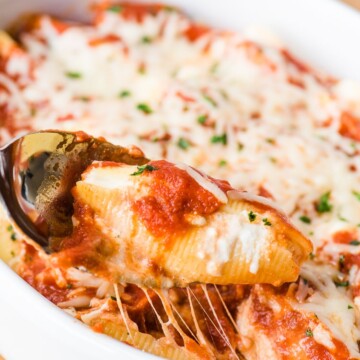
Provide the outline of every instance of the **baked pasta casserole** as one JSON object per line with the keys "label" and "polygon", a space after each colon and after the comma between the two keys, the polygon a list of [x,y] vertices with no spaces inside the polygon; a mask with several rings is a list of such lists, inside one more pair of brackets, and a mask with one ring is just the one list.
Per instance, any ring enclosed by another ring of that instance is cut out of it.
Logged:
{"label": "baked pasta casserole", "polygon": [[194,21],[178,9],[161,4],[107,3],[93,5],[92,23],[73,23],[42,14],[27,16],[9,33],[0,32],[0,142],[5,144],[15,137],[29,132],[47,129],[76,132],[81,131],[126,147],[135,158],[145,157],[152,161],[130,164],[96,161],[88,167],[72,190],[74,200],[73,233],[57,242],[57,251],[49,254],[24,235],[0,209],[0,258],[6,262],[27,282],[50,301],[97,332],[103,333],[137,348],[170,359],[340,359],[359,359],[360,322],[360,84],[349,80],[339,80],[315,70],[292,54],[280,40],[265,30],[252,28],[239,33],[211,27]]}

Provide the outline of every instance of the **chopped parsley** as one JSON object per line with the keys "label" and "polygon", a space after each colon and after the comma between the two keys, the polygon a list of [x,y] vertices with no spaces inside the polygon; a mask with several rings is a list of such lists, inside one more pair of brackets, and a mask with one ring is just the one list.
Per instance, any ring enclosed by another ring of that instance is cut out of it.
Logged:
{"label": "chopped parsley", "polygon": [[277,159],[274,157],[269,157],[269,160],[273,163],[277,163]]}
{"label": "chopped parsley", "polygon": [[141,111],[146,114],[150,114],[154,111],[150,108],[150,106],[144,103],[141,103],[137,105],[137,109]]}
{"label": "chopped parsley", "polygon": [[313,333],[311,329],[309,327],[307,330],[306,328],[305,335],[308,337],[313,337]]}
{"label": "chopped parsley", "polygon": [[220,63],[216,62],[210,67],[210,73],[214,74],[218,70],[219,64]]}
{"label": "chopped parsley", "polygon": [[179,138],[178,143],[177,141],[177,146],[182,149],[185,150],[187,150],[191,145],[189,141],[183,138]]}
{"label": "chopped parsley", "polygon": [[244,144],[240,142],[237,144],[237,147],[238,151],[242,151],[244,148]]}
{"label": "chopped parsley", "polygon": [[350,281],[340,281],[334,280],[334,285],[335,283],[336,287],[348,287],[350,285],[349,282]]}
{"label": "chopped parsley", "polygon": [[69,78],[74,79],[78,79],[82,78],[82,74],[78,72],[69,71],[64,74]]}
{"label": "chopped parsley", "polygon": [[68,284],[67,284],[66,288],[68,289],[72,289],[73,285],[70,283]]}
{"label": "chopped parsley", "polygon": [[353,189],[352,193],[356,198],[356,199],[360,201],[360,192],[358,192],[354,190]]}
{"label": "chopped parsley", "polygon": [[262,220],[265,226],[271,226],[272,224],[267,218],[263,218]]}
{"label": "chopped parsley", "polygon": [[273,145],[275,144],[275,140],[272,138],[266,138],[266,142]]}
{"label": "chopped parsley", "polygon": [[16,233],[15,233],[12,225],[8,225],[7,227],[7,231],[12,234],[10,234],[10,238],[12,241],[16,241],[17,240],[17,236]]}
{"label": "chopped parsley", "polygon": [[116,298],[117,297],[111,296],[111,300],[116,301],[117,301]]}
{"label": "chopped parsley", "polygon": [[227,143],[227,134],[225,133],[221,135],[215,135],[211,137],[211,143],[220,143],[224,145],[228,144]]}
{"label": "chopped parsley", "polygon": [[338,219],[341,221],[346,222],[348,222],[348,220],[342,216],[340,215],[338,215]]}
{"label": "chopped parsley", "polygon": [[144,36],[141,38],[141,42],[144,44],[148,44],[152,43],[152,38],[148,36]]}
{"label": "chopped parsley", "polygon": [[118,13],[122,12],[123,8],[121,5],[113,5],[109,7],[106,10],[110,12]]}
{"label": "chopped parsley", "polygon": [[339,257],[339,261],[338,261],[340,266],[344,265],[345,261],[345,257],[342,253]]}
{"label": "chopped parsley", "polygon": [[324,213],[329,212],[331,211],[333,207],[331,203],[329,202],[331,193],[329,192],[331,191],[324,193],[319,199],[319,200],[315,205],[316,211],[319,213]]}
{"label": "chopped parsley", "polygon": [[248,214],[249,221],[252,222],[256,220],[257,215],[252,211],[251,210]]}
{"label": "chopped parsley", "polygon": [[125,90],[121,91],[118,95],[118,97],[122,98],[129,97],[131,94],[132,93],[128,90]]}
{"label": "chopped parsley", "polygon": [[218,165],[221,167],[223,167],[227,165],[227,161],[223,159],[219,161]]}
{"label": "chopped parsley", "polygon": [[201,115],[197,118],[197,122],[202,125],[206,122],[207,119],[207,115],[203,114],[205,115]]}
{"label": "chopped parsley", "polygon": [[312,251],[309,255],[309,259],[312,260],[315,258],[315,255]]}
{"label": "chopped parsley", "polygon": [[360,241],[355,239],[351,241],[348,243],[351,245],[357,246],[360,245]]}
{"label": "chopped parsley", "polygon": [[176,8],[172,6],[167,5],[165,6],[164,6],[163,10],[168,11],[166,12],[171,12],[176,11]]}
{"label": "chopped parsley", "polygon": [[205,94],[203,94],[203,98],[214,107],[217,107],[217,104],[214,99],[209,96]]}
{"label": "chopped parsley", "polygon": [[352,305],[348,305],[347,309],[353,309],[353,306]]}
{"label": "chopped parsley", "polygon": [[138,68],[138,73],[142,75],[146,74],[146,65],[143,63],[141,63]]}
{"label": "chopped parsley", "polygon": [[304,216],[300,216],[299,219],[300,220],[305,223],[308,224],[312,223],[311,222],[311,220],[308,216],[302,215]]}
{"label": "chopped parsley", "polygon": [[152,171],[157,170],[159,169],[151,165],[147,164],[146,165],[138,166],[137,167],[137,171],[129,175],[134,176],[140,175],[146,171]]}

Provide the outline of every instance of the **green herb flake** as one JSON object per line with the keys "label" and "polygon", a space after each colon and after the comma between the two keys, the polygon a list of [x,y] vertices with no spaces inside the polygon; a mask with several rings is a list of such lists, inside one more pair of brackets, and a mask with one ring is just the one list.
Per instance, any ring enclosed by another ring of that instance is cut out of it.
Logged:
{"label": "green herb flake", "polygon": [[304,223],[309,224],[311,224],[311,220],[308,216],[302,215],[304,216],[300,216],[299,219],[301,221]]}
{"label": "green herb flake", "polygon": [[205,115],[201,115],[197,118],[197,122],[202,125],[205,124],[205,123],[207,119],[207,115],[203,114]]}
{"label": "green herb flake", "polygon": [[218,61],[217,63],[216,61],[210,68],[210,73],[215,74],[217,72],[219,65]]}
{"label": "green herb flake", "polygon": [[12,225],[8,225],[7,227],[7,231],[10,232],[14,231],[13,230],[13,226]]}
{"label": "green herb flake", "polygon": [[309,259],[312,260],[315,258],[315,255],[312,251],[309,255]]}
{"label": "green herb flake", "polygon": [[141,103],[137,105],[137,109],[141,111],[146,114],[150,114],[154,112],[153,111],[150,107],[150,106],[144,103]]}
{"label": "green herb flake", "polygon": [[13,251],[11,251],[10,254],[12,257],[15,257],[15,252]]}
{"label": "green herb flake", "polygon": [[274,157],[269,157],[269,160],[273,163],[277,163],[277,159]]}
{"label": "green herb flake", "polygon": [[141,42],[144,44],[148,44],[152,43],[153,39],[151,37],[147,36],[143,36],[141,39]]}
{"label": "green herb flake", "polygon": [[311,329],[309,327],[307,330],[306,328],[305,335],[308,337],[313,337],[313,333]]}
{"label": "green herb flake", "polygon": [[316,210],[318,213],[322,213],[331,212],[332,208],[333,208],[332,204],[329,203],[331,192],[330,194],[330,191],[325,193],[319,198],[319,200],[315,205]]}
{"label": "green herb flake", "polygon": [[265,139],[267,143],[274,145],[275,144],[275,140],[272,138],[267,138]]}
{"label": "green herb flake", "polygon": [[360,241],[356,239],[353,240],[348,243],[351,245],[357,246],[360,245]]}
{"label": "green herb flake", "polygon": [[349,282],[350,281],[340,281],[334,280],[334,285],[335,283],[336,287],[348,287],[350,285]]}
{"label": "green herb flake", "polygon": [[70,72],[66,72],[65,75],[69,78],[74,79],[78,79],[82,78],[82,74],[78,72],[68,71]]}
{"label": "green herb flake", "polygon": [[267,218],[263,218],[262,220],[265,226],[271,226],[272,224]]}
{"label": "green herb flake", "polygon": [[185,150],[186,150],[191,146],[189,141],[183,138],[179,138],[178,143],[177,141],[177,146],[182,149]]}
{"label": "green herb flake", "polygon": [[138,166],[137,167],[137,171],[129,175],[134,176],[140,175],[144,173],[144,171],[152,171],[157,170],[159,169],[151,165],[147,164],[146,165]]}
{"label": "green herb flake", "polygon": [[248,214],[249,221],[252,222],[256,220],[257,215],[252,211],[251,210]]}
{"label": "green herb flake", "polygon": [[176,8],[172,6],[167,5],[165,6],[164,6],[163,10],[168,12],[172,12],[176,11]]}
{"label": "green herb flake", "polygon": [[244,148],[244,144],[240,142],[237,144],[237,147],[238,151],[242,151]]}
{"label": "green herb flake", "polygon": [[349,305],[348,304],[347,309],[353,309],[353,306],[351,305]]}
{"label": "green herb flake", "polygon": [[342,253],[339,257],[339,261],[338,259],[339,265],[342,265],[340,266],[344,265],[345,261],[345,257]]}
{"label": "green herb flake", "polygon": [[121,5],[113,5],[109,7],[106,10],[106,11],[115,13],[119,13],[122,12],[123,8]]}
{"label": "green herb flake", "polygon": [[72,289],[73,287],[74,286],[70,283],[68,284],[67,284],[66,288],[68,289]]}
{"label": "green herb flake", "polygon": [[210,104],[214,107],[217,107],[217,104],[214,99],[209,96],[205,94],[203,94],[203,98]]}
{"label": "green herb flake", "polygon": [[224,145],[228,144],[227,143],[227,134],[225,133],[221,135],[215,135],[211,137],[211,143],[215,144],[216,143],[220,143]]}
{"label": "green herb flake", "polygon": [[111,296],[111,300],[116,301],[117,301],[115,296]]}
{"label": "green herb flake", "polygon": [[354,190],[353,189],[352,193],[356,198],[359,202],[360,200],[360,192],[358,192]]}
{"label": "green herb flake", "polygon": [[121,91],[118,95],[119,98],[125,98],[131,96],[131,92],[128,90],[125,90]]}
{"label": "green herb flake", "polygon": [[13,232],[10,237],[10,238],[12,241],[16,241],[17,240],[17,236],[16,233]]}
{"label": "green herb flake", "polygon": [[341,221],[346,222],[348,222],[348,220],[342,216],[340,215],[338,215],[338,219]]}
{"label": "green herb flake", "polygon": [[219,161],[218,165],[221,167],[223,167],[227,165],[227,161],[223,159]]}
{"label": "green herb flake", "polygon": [[308,280],[304,278],[301,277],[301,279],[306,286],[308,284]]}

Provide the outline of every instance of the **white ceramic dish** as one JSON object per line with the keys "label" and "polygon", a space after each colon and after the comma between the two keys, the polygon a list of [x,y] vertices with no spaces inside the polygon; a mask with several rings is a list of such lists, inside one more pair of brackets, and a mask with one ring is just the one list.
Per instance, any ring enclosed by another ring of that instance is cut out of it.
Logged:
{"label": "white ceramic dish", "polygon": [[[180,6],[197,19],[220,27],[238,30],[250,25],[260,25],[274,31],[294,53],[315,66],[338,77],[345,77],[360,80],[360,48],[357,43],[360,36],[360,14],[334,0],[271,0],[184,0],[163,0],[165,2]],[[0,353],[8,360],[36,359],[41,360],[74,359],[78,360],[113,359],[150,359],[154,357],[104,336],[93,332],[50,303],[22,280],[0,261]],[[42,11],[73,19],[85,19],[90,16],[87,10],[88,0],[63,0],[59,1],[43,0],[0,0],[0,28],[4,26],[24,12]]]}

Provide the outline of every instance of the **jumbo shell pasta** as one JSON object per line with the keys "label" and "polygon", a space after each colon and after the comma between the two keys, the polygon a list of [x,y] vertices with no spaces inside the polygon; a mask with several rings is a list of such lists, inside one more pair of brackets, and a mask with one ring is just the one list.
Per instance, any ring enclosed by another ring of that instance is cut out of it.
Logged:
{"label": "jumbo shell pasta", "polygon": [[[238,284],[267,283],[278,284],[297,279],[300,265],[307,257],[311,249],[310,242],[291,225],[282,213],[274,208],[266,199],[251,196],[244,192],[232,190],[228,183],[210,178],[183,164],[175,165],[165,161],[154,161],[140,167],[111,163],[96,163],[87,170],[74,189],[76,227],[72,237],[61,242],[64,253],[80,251],[82,257],[72,256],[79,263],[101,263],[117,280],[136,283],[152,287],[186,286],[191,283]],[[83,229],[93,225],[93,236],[82,239]]]}

